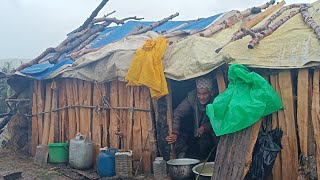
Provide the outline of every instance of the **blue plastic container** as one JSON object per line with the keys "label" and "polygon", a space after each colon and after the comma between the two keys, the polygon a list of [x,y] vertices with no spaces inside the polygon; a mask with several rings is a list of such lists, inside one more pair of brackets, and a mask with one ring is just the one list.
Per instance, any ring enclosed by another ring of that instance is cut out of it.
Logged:
{"label": "blue plastic container", "polygon": [[97,167],[98,175],[101,177],[111,177],[116,175],[115,168],[115,153],[119,150],[115,148],[108,148],[106,149],[101,149],[98,158]]}

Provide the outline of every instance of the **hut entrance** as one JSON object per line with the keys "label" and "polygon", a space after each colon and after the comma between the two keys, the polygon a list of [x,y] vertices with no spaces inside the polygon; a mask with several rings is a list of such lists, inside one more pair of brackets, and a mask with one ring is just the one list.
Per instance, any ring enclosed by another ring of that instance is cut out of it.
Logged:
{"label": "hut entrance", "polygon": [[[187,112],[183,112],[183,116],[180,121],[179,135],[178,139],[175,144],[175,154],[177,158],[184,158],[182,157],[190,158],[194,158],[204,160],[208,155],[215,143],[214,137],[211,137],[211,133],[205,133],[206,137],[208,134],[208,138],[199,137],[195,137],[195,132],[196,130],[194,125],[195,121],[195,111],[191,108]],[[171,81],[170,84],[171,84],[172,100],[173,115],[175,118],[175,111],[182,101],[183,101],[188,97],[189,100],[191,92],[196,90],[196,82],[195,78],[190,80],[182,81]],[[211,79],[214,85],[213,90],[214,88],[214,96],[218,95],[217,94],[216,81],[212,78],[209,77],[213,77],[215,76],[206,76]],[[194,92],[195,99],[197,98]],[[212,154],[212,161],[214,157]],[[177,109],[181,110],[180,107]],[[182,114],[178,112],[181,115]],[[205,149],[202,148],[205,147]]]}

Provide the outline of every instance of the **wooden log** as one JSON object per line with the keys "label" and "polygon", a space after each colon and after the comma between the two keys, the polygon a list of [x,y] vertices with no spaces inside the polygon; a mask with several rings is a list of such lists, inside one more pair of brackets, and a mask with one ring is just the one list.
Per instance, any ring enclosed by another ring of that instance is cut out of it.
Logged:
{"label": "wooden log", "polygon": [[91,105],[96,106],[96,107],[93,112],[92,125],[92,142],[97,146],[101,148],[102,147],[101,138],[102,132],[101,134],[102,126],[101,128],[102,122],[102,112],[103,110],[101,109],[102,101],[102,95],[100,92],[101,87],[103,87],[103,85],[94,83],[93,96],[93,104]]}
{"label": "wooden log", "polygon": [[61,140],[58,138],[59,132],[59,128],[58,130],[59,125],[58,120],[58,112],[53,110],[58,108],[58,90],[57,85],[55,79],[51,84],[52,96],[51,105],[51,109],[49,110],[53,111],[50,113],[50,128],[48,143],[60,142],[59,141]]}
{"label": "wooden log", "polygon": [[[51,113],[45,113],[44,116],[43,134],[42,139],[42,144],[47,146],[49,138],[50,124],[51,116],[50,118]],[[51,104],[52,96],[51,83],[49,82],[47,82],[46,85],[45,103],[45,112],[47,112],[51,111]]]}
{"label": "wooden log", "polygon": [[[127,124],[126,131],[126,135],[128,136],[127,141],[125,144],[125,149],[132,150],[133,146],[133,126],[134,114],[133,110],[130,110],[127,114],[127,121],[126,126]],[[128,99],[127,103],[127,107],[134,107],[134,100],[133,87],[129,86],[128,86],[126,90],[127,98]]]}
{"label": "wooden log", "polygon": [[164,23],[178,16],[179,14],[180,13],[176,13],[172,15],[159,21],[152,24],[148,26],[144,27],[138,31],[131,34],[132,35],[140,34],[148,31],[158,26],[159,26]]}
{"label": "wooden log", "polygon": [[217,83],[218,84],[219,94],[225,91],[227,86],[226,85],[225,79],[223,73],[221,69],[220,68],[216,70],[216,75],[215,73],[216,77]]}
{"label": "wooden log", "polygon": [[166,138],[169,134],[168,135],[169,130],[167,122],[167,108],[166,97],[162,97],[158,99],[152,99],[152,102],[155,115],[156,127],[157,143],[159,152],[161,157],[163,157],[166,161],[170,160],[170,145],[167,143]]}
{"label": "wooden log", "polygon": [[[37,89],[38,96],[37,99],[37,112],[40,113],[44,111],[45,107],[45,87],[43,82],[39,81],[38,80]],[[38,121],[38,127],[39,143],[42,143],[43,130],[44,114],[39,114],[37,115]]]}
{"label": "wooden log", "polygon": [[[127,144],[128,135],[126,133],[127,129],[126,131],[127,125],[126,126],[127,120],[127,116],[128,110],[121,109],[123,110],[118,110],[119,115],[120,119],[120,129],[119,136],[121,140],[120,143],[120,148],[123,149],[124,149],[125,144]],[[119,81],[118,84],[118,89],[119,87],[118,94],[119,94],[118,105],[120,107],[126,107],[127,103],[126,87],[126,83],[124,82]]]}
{"label": "wooden log", "polygon": [[245,160],[245,166],[243,171],[242,180],[248,172],[249,171],[252,160],[252,158],[254,147],[256,143],[260,129],[262,123],[265,119],[266,118],[261,118],[258,122],[254,124],[252,128],[252,132],[249,141],[249,146],[247,148],[247,153],[245,155],[246,159]]}
{"label": "wooden log", "polygon": [[119,119],[119,115],[117,111],[111,108],[116,107],[118,107],[118,81],[111,81],[110,86],[110,103],[111,107],[110,114],[110,124],[109,128],[110,142],[110,147],[113,148],[120,148],[119,145],[120,141],[118,136],[117,135],[118,131],[120,130]]}
{"label": "wooden log", "polygon": [[[172,134],[173,122],[173,117],[172,100],[172,96],[171,92],[172,92],[171,88],[171,84],[170,80],[167,80],[169,93],[166,97],[167,107],[167,120],[168,130],[168,134],[170,135]],[[170,147],[170,159],[175,159],[174,144],[171,144]]]}
{"label": "wooden log", "polygon": [[[109,133],[110,115],[110,109],[104,109],[103,113],[106,115],[103,115],[101,120],[102,122],[102,147],[107,147],[109,145],[109,141],[108,136],[109,138]],[[110,93],[109,82],[107,85],[107,83],[103,85],[103,88],[102,93],[104,97],[104,104],[107,104],[107,100],[108,102],[110,98]]]}
{"label": "wooden log", "polygon": [[242,179],[246,175],[245,173],[250,165],[249,161],[252,155],[253,148],[256,141],[261,124],[261,121],[257,121],[254,125],[247,128],[243,130],[230,134],[225,135],[220,137],[219,144],[218,143],[216,158],[214,166],[212,180],[228,179],[233,180]]}
{"label": "wooden log", "polygon": [[312,122],[314,129],[314,135],[316,142],[316,153],[317,161],[316,159],[317,167],[317,173],[319,178],[320,176],[320,134],[320,105],[319,88],[320,70],[318,69],[317,68],[314,72],[313,83],[313,87],[312,106]]}
{"label": "wooden log", "polygon": [[298,70],[298,74],[297,97],[297,123],[300,142],[300,146],[302,154],[304,157],[308,157],[308,131],[309,125],[308,127],[309,117],[309,100],[311,100],[311,96],[309,94],[309,70],[307,69],[300,69],[302,70]]}
{"label": "wooden log", "polygon": [[[282,178],[282,173],[281,156],[281,150],[280,153],[278,153],[273,169],[273,179],[281,180]],[[271,75],[270,77],[271,85],[276,91],[279,95],[280,94],[280,90],[278,80],[278,75]],[[272,114],[272,129],[279,128],[278,112],[276,112]]]}
{"label": "wooden log", "polygon": [[262,13],[261,13],[253,19],[249,21],[249,22],[244,25],[244,28],[249,29],[250,29],[254,26],[259,23],[268,16],[280,8],[284,5],[285,5],[285,1],[284,0],[282,1],[276,5],[266,10]]}
{"label": "wooden log", "polygon": [[249,42],[248,47],[249,49],[253,49],[255,45],[259,44],[260,40],[261,40],[266,37],[270,35],[274,32],[282,25],[287,21],[299,13],[299,11],[291,11],[290,13],[283,18],[276,22],[270,27],[268,27],[268,28],[252,37],[252,40]]}
{"label": "wooden log", "polygon": [[[72,90],[71,92],[73,96],[73,104],[71,105],[76,105],[76,106],[80,105],[79,92],[79,80],[75,79],[72,79]],[[75,111],[76,131],[76,133],[80,132],[80,108],[78,107],[74,107]]]}
{"label": "wooden log", "polygon": [[301,6],[300,9],[300,11],[302,15],[304,21],[314,32],[317,36],[317,39],[320,40],[320,27],[319,25],[313,18],[309,13],[307,9],[309,9],[305,6]]}
{"label": "wooden log", "polygon": [[[80,132],[86,136],[87,138],[91,140],[91,108],[81,107],[80,108]],[[92,94],[91,82],[80,80],[78,80],[79,94],[79,99],[80,105],[85,106],[91,106],[92,100],[91,96]]]}
{"label": "wooden log", "polygon": [[[134,111],[133,130],[133,161],[138,162],[139,162],[141,153],[142,153],[143,144],[142,143],[142,139],[141,120],[141,112],[137,111]],[[139,87],[133,87],[134,97],[134,107],[137,108],[141,108],[140,94],[140,90]],[[142,167],[141,165],[140,167]]]}
{"label": "wooden log", "polygon": [[[152,171],[152,161],[151,152],[150,135],[150,131],[152,131],[152,129],[149,129],[148,125],[149,121],[152,121],[152,119],[149,119],[148,116],[148,112],[141,112],[141,120],[142,140],[142,147],[145,147],[145,149],[143,149],[143,172],[146,174],[150,174]],[[149,94],[145,91],[150,91],[146,88],[148,87],[140,87],[140,96],[141,108],[147,109],[147,101],[150,101],[150,97],[148,96]]]}
{"label": "wooden log", "polygon": [[[69,137],[68,135],[68,140],[71,140],[76,135],[77,131],[76,111],[76,109],[74,108],[69,107],[67,110],[68,112],[68,127],[69,127],[68,131]],[[74,95],[73,90],[73,79],[67,79],[66,82],[66,86],[67,102],[68,106],[74,105],[75,103]]]}
{"label": "wooden log", "polygon": [[279,111],[279,113],[283,113],[282,118],[278,117],[280,126],[284,133],[283,140],[282,138],[283,149],[281,154],[282,162],[282,174],[284,179],[296,179],[298,176],[298,169],[299,165],[298,160],[298,150],[296,130],[296,124],[294,112],[294,107],[293,90],[291,72],[290,70],[282,70],[279,74],[279,85],[281,93],[281,96],[283,104],[283,111]]}
{"label": "wooden log", "polygon": [[[68,125],[68,113],[67,109],[63,109],[59,111],[59,120],[61,125],[60,136],[61,142],[63,142],[67,141],[69,136],[68,134],[69,130]],[[67,106],[67,101],[66,84],[66,80],[62,79],[64,80],[60,80],[59,85],[59,108],[62,108]]]}
{"label": "wooden log", "polygon": [[151,157],[151,161],[150,168],[152,164],[152,163],[155,159],[157,155],[157,147],[156,134],[155,130],[156,131],[151,109],[152,109],[151,104],[152,99],[150,93],[149,89],[147,88],[143,88],[145,95],[146,100],[146,104],[145,108],[150,110],[151,111],[147,112],[147,126],[149,134],[149,138]]}
{"label": "wooden log", "polygon": [[38,117],[37,112],[38,114],[37,101],[38,94],[37,89],[38,83],[35,79],[33,85],[32,102],[32,129],[31,146],[31,151],[33,156],[34,156],[36,152],[36,148],[39,143],[39,138],[38,121]]}
{"label": "wooden log", "polygon": [[91,14],[89,18],[87,18],[85,22],[78,28],[67,35],[81,31],[88,27],[92,22],[94,18],[98,15],[99,12],[105,5],[109,0],[103,0]]}
{"label": "wooden log", "polygon": [[92,105],[97,107],[93,110],[92,119],[92,142],[93,142],[95,146],[94,157],[94,164],[96,164],[99,153],[99,150],[102,146],[102,139],[103,133],[102,135],[103,127],[103,121],[106,120],[106,113],[105,109],[102,108],[103,99],[103,95],[104,97],[106,92],[105,88],[105,84],[100,84],[94,83],[93,92],[93,101]]}

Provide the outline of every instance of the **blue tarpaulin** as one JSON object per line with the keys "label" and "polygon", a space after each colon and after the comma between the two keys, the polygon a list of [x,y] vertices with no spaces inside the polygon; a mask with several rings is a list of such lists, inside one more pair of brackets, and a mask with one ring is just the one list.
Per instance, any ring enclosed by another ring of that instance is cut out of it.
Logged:
{"label": "blue tarpaulin", "polygon": [[[123,38],[130,33],[133,29],[139,25],[146,27],[156,22],[148,21],[129,21],[120,26],[106,27],[90,44],[90,48],[98,48],[117,41]],[[65,58],[64,59],[62,55],[62,59],[59,60],[57,64],[51,64],[48,62],[44,62],[40,64],[36,64],[30,67],[27,67],[19,72],[35,79],[40,80],[44,79],[64,65],[68,64],[72,64],[74,62],[69,58]],[[152,29],[152,31],[161,32],[170,30],[179,26],[184,23],[188,22],[191,23],[177,30],[182,30],[187,32],[193,30],[201,30],[205,28],[221,15],[220,14],[209,17],[196,20],[184,21],[170,21],[166,22],[159,26]],[[68,54],[69,52],[65,53]]]}

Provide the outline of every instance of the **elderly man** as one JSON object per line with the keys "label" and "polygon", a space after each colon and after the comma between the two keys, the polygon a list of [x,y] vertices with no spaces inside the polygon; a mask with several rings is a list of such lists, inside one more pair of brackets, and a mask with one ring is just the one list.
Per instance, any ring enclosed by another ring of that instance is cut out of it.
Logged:
{"label": "elderly man", "polygon": [[[172,134],[167,137],[166,139],[169,144],[175,143],[175,152],[179,158],[185,157],[187,152],[190,152],[190,150],[198,149],[197,158],[204,160],[209,154],[211,150],[217,142],[217,138],[213,135],[213,131],[208,117],[206,114],[206,106],[208,103],[212,103],[214,95],[213,86],[212,80],[205,78],[200,78],[196,80],[196,90],[189,92],[187,96],[178,106],[174,111],[173,118],[173,127]],[[192,135],[184,133],[184,129],[180,129],[182,123],[187,123],[183,121],[187,116],[190,112],[193,113],[193,133]],[[215,151],[212,155],[211,160],[213,160],[215,156]],[[192,144],[192,147],[188,146],[187,144]]]}

